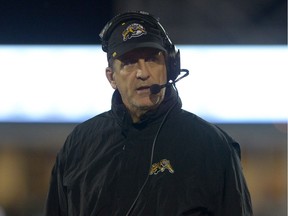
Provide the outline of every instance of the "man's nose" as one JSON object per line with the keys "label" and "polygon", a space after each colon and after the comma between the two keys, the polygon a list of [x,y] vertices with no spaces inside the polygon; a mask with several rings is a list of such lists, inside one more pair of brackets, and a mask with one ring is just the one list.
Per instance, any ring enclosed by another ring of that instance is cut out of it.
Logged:
{"label": "man's nose", "polygon": [[145,60],[143,59],[139,59],[138,62],[138,66],[136,76],[139,79],[145,80],[148,79],[150,77],[150,73],[149,68],[147,65]]}

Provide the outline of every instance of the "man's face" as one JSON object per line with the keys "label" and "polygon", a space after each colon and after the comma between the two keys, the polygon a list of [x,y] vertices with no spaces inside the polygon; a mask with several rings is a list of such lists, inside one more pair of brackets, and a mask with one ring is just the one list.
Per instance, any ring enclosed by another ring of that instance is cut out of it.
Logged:
{"label": "man's face", "polygon": [[150,86],[154,84],[165,84],[167,81],[167,75],[166,70],[165,57],[163,53],[157,49],[149,48],[142,48],[133,50],[123,55],[119,58],[114,61],[113,66],[113,72],[112,76],[115,83],[115,89],[118,89],[121,95],[122,100],[125,105],[131,112],[146,111],[153,108],[158,106],[163,100],[165,93],[165,88],[155,95],[150,93]]}

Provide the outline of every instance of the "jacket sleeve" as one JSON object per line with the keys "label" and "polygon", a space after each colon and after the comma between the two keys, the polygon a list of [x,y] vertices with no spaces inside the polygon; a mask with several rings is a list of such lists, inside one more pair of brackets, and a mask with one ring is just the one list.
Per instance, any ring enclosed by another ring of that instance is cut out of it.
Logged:
{"label": "jacket sleeve", "polygon": [[240,162],[241,157],[239,144],[235,142],[231,142],[229,146],[230,146],[230,157],[227,158],[225,169],[223,176],[223,180],[221,184],[221,196],[220,203],[218,206],[218,211],[216,215],[227,216],[252,216],[253,214],[251,200],[249,191],[246,182],[245,178],[242,171],[241,160]]}
{"label": "jacket sleeve", "polygon": [[56,161],[52,170],[51,179],[45,207],[45,216],[66,216],[67,214],[67,202],[66,189],[63,185],[63,170],[62,157],[63,153],[61,151],[57,156]]}

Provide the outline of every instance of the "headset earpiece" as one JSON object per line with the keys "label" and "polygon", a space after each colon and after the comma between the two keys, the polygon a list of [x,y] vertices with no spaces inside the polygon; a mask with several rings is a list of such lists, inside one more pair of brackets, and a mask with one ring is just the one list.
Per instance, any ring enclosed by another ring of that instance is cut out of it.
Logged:
{"label": "headset earpiece", "polygon": [[167,50],[167,64],[168,70],[167,68],[168,74],[168,80],[170,80],[175,81],[178,76],[179,76],[181,68],[180,67],[180,50],[176,50],[174,45],[173,44],[170,50]]}

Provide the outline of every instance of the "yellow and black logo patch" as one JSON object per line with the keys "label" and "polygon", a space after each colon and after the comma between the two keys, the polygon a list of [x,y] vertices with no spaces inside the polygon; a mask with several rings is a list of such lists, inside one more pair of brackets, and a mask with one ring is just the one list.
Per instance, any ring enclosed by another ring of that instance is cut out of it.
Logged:
{"label": "yellow and black logo patch", "polygon": [[164,172],[167,169],[170,173],[174,173],[174,170],[171,165],[169,160],[165,159],[163,159],[158,163],[154,163],[151,168],[149,174],[152,175],[156,175],[160,172]]}
{"label": "yellow and black logo patch", "polygon": [[134,24],[130,24],[122,33],[123,39],[123,41],[125,41],[134,37],[139,37],[143,35],[147,34],[147,33],[143,26],[137,23],[132,23]]}

